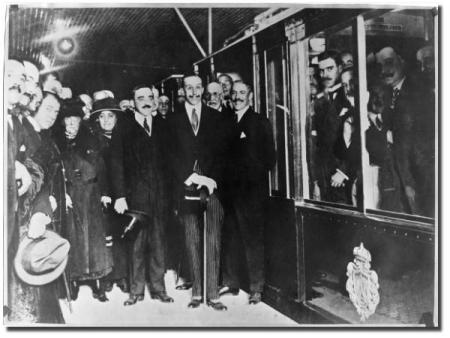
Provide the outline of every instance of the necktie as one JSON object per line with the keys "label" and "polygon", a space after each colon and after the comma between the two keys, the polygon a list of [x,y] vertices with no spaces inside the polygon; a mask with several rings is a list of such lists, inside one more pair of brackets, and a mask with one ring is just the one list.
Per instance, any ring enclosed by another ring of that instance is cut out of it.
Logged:
{"label": "necktie", "polygon": [[198,127],[199,119],[197,114],[195,108],[192,110],[191,117],[191,125],[194,132],[195,134],[196,132]]}
{"label": "necktie", "polygon": [[144,125],[143,123],[144,128],[149,135],[150,133],[150,128],[148,124],[146,117],[144,120]]}
{"label": "necktie", "polygon": [[236,113],[234,114],[233,115],[233,119],[235,124],[239,123],[238,122],[238,114]]}
{"label": "necktie", "polygon": [[400,93],[400,89],[398,88],[394,88],[393,91],[391,104],[391,108],[394,109],[396,104],[396,102]]}

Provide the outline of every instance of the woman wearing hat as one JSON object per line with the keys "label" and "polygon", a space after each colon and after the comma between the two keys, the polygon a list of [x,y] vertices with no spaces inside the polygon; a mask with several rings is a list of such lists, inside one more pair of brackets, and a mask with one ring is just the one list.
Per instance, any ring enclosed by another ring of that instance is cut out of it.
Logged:
{"label": "woman wearing hat", "polygon": [[68,273],[72,286],[75,286],[73,298],[76,297],[77,287],[81,284],[87,284],[93,289],[93,296],[103,302],[108,300],[101,280],[111,272],[113,264],[111,250],[105,240],[107,222],[102,211],[101,201],[107,196],[105,178],[105,169],[103,159],[99,151],[99,145],[94,135],[81,123],[84,115],[82,102],[78,100],[70,100],[63,108],[61,114],[62,125],[56,138],[63,159],[67,181],[67,191],[72,200],[72,209],[67,220],[66,235],[71,245],[71,250],[69,256]]}
{"label": "woman wearing hat", "polygon": [[113,131],[116,127],[118,121],[121,117],[122,111],[113,98],[106,97],[93,103],[93,111],[90,118],[94,126],[95,133],[100,144],[100,151],[105,162],[107,188],[109,199],[103,201],[108,205],[107,214],[108,224],[111,230],[110,235],[106,238],[112,247],[114,265],[111,274],[106,278],[107,282],[107,291],[112,288],[112,284],[116,283],[123,292],[129,293],[129,284],[127,250],[127,244],[125,240],[121,238],[123,231],[124,224],[129,222],[127,217],[117,214],[112,206],[112,201],[115,197],[112,192],[111,185],[112,180],[110,158],[111,160],[111,139]]}

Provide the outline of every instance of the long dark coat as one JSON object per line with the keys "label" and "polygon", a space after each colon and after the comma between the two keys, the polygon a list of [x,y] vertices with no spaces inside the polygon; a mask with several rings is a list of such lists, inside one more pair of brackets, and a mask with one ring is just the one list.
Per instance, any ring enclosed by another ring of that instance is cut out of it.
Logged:
{"label": "long dark coat", "polygon": [[71,197],[73,206],[67,221],[67,238],[71,245],[68,268],[70,280],[85,280],[98,279],[104,277],[112,271],[113,262],[111,249],[107,247],[105,242],[106,228],[106,218],[102,211],[101,196],[106,196],[105,168],[97,140],[88,130],[81,128],[75,139],[69,141],[64,138],[59,138],[61,153],[64,164],[67,181],[67,193]]}
{"label": "long dark coat", "polygon": [[112,201],[111,205],[105,210],[107,221],[107,235],[112,236],[113,240],[112,252],[113,256],[113,269],[108,278],[113,281],[128,277],[128,271],[127,244],[126,240],[121,238],[124,228],[129,223],[129,218],[123,215],[120,215],[116,213],[113,207],[116,197],[114,194],[112,187],[112,179],[113,179],[111,163],[111,139],[102,134],[100,130],[96,130],[96,136],[99,143],[100,153],[104,161],[105,166],[106,188],[105,186],[107,196],[111,197]]}
{"label": "long dark coat", "polygon": [[[23,122],[25,143],[32,146],[27,149],[27,158],[23,161],[33,163],[36,169],[43,172],[44,181],[43,185],[36,183],[36,178],[32,172],[33,183],[31,188],[21,199],[19,207],[21,217],[16,226],[22,226],[22,233],[26,232],[30,216],[37,212],[41,212],[51,217],[52,221],[48,227],[61,234],[64,213],[59,210],[65,210],[65,200],[61,197],[64,190],[64,182],[59,152],[48,131],[36,132],[25,118]],[[10,320],[25,323],[64,323],[64,321],[57,297],[63,297],[64,295],[60,279],[49,284],[38,287],[28,285],[20,281],[13,273],[9,282],[9,293],[11,308]],[[59,207],[53,212],[49,200],[50,195],[54,196]]]}

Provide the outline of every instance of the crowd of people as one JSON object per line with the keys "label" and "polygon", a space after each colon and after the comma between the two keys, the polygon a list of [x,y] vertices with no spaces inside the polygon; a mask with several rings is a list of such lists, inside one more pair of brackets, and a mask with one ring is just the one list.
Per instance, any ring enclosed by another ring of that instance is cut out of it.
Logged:
{"label": "crowd of people", "polygon": [[[430,217],[434,217],[435,193],[435,145],[434,58],[434,52],[432,46],[425,46],[416,52],[416,63],[407,63],[400,53],[391,46],[385,46],[367,56],[367,71],[368,97],[359,97],[361,101],[368,102],[368,112],[369,128],[364,130],[369,161],[365,175],[370,176],[373,185],[365,190],[372,192],[373,197],[366,196],[366,206],[371,208]],[[360,121],[361,117],[355,95],[358,83],[354,69],[352,52],[347,51],[327,50],[311,59],[310,70],[310,109],[308,146],[309,170],[311,198],[316,200],[360,206],[362,202],[362,168]]]}
{"label": "crowd of people", "polygon": [[[205,84],[197,74],[185,75],[175,103],[151,85],[135,85],[128,98],[120,100],[108,89],[74,95],[70,88],[62,85],[56,73],[41,73],[34,63],[10,59],[5,63],[8,134],[8,193],[7,197],[8,293],[7,311],[10,321],[53,323],[63,322],[58,299],[76,300],[80,285],[90,286],[94,298],[105,303],[115,283],[128,296],[123,305],[131,306],[144,299],[146,285],[152,299],[167,303],[174,302],[165,285],[164,275],[168,269],[176,270],[178,290],[193,290],[188,308],[197,308],[204,302],[214,310],[228,310],[220,298],[225,294],[238,295],[240,288],[239,262],[246,261],[249,284],[249,304],[260,303],[264,287],[264,229],[269,191],[267,175],[275,164],[276,158],[272,127],[267,119],[252,109],[253,89],[236,73],[221,73],[214,82]],[[368,129],[364,131],[370,167],[375,168],[376,207],[385,210],[427,216],[434,215],[434,141],[434,72],[432,49],[425,47],[416,52],[420,67],[415,72],[394,48],[386,46],[368,56]],[[360,118],[359,106],[355,101],[357,85],[352,53],[325,50],[310,64],[310,115],[308,121],[308,165],[312,199],[358,206],[363,201]],[[208,259],[203,267],[203,249]],[[203,230],[207,239],[203,247]]]}
{"label": "crowd of people", "polygon": [[[264,256],[263,233],[268,192],[267,174],[275,163],[275,150],[272,129],[268,120],[251,108],[252,87],[239,79],[235,81],[226,73],[206,86],[197,74],[189,74],[183,77],[183,96],[172,103],[152,85],[138,85],[131,91],[131,97],[119,101],[110,89],[76,95],[67,87],[63,87],[56,73],[42,74],[32,62],[9,59],[5,67],[8,132],[8,266],[7,277],[8,293],[6,311],[9,320],[15,322],[60,323],[64,321],[59,304],[59,299],[76,300],[80,285],[90,286],[94,298],[105,303],[115,283],[127,295],[123,305],[130,306],[144,299],[146,285],[152,299],[166,303],[174,302],[165,285],[165,273],[170,268],[176,270],[178,277],[177,289],[193,291],[188,308],[197,308],[204,302],[214,310],[228,310],[219,298],[226,293],[239,294],[239,274],[236,268],[242,259],[247,262],[250,285],[249,304],[258,304],[261,300],[264,285]],[[203,290],[203,230],[206,234],[206,290]],[[244,256],[239,260],[238,240],[243,243]]]}

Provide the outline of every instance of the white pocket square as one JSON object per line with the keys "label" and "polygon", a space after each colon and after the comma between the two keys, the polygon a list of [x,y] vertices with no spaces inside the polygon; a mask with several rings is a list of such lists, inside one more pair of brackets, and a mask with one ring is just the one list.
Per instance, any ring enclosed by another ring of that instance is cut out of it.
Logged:
{"label": "white pocket square", "polygon": [[241,132],[240,137],[240,139],[246,138],[246,134],[243,132]]}

